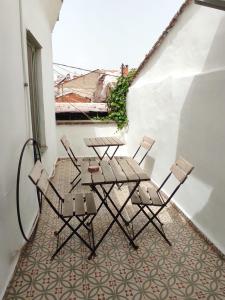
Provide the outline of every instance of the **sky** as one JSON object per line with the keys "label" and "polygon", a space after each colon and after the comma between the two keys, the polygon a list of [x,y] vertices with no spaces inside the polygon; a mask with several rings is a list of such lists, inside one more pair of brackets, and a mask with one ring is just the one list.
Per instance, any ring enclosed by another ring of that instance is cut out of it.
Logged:
{"label": "sky", "polygon": [[122,63],[129,65],[129,68],[136,67],[140,64],[160,35],[185,0],[64,0],[58,21],[53,32],[53,61],[59,63],[70,65],[87,69],[119,69]]}

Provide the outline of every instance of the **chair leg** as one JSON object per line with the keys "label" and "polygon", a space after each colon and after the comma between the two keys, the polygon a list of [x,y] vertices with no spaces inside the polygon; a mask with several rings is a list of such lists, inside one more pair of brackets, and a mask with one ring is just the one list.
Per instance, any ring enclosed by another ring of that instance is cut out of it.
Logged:
{"label": "chair leg", "polygon": [[69,223],[73,216],[71,216],[63,225],[60,229],[59,231],[55,231],[54,234],[56,236],[58,236],[61,231],[65,228],[68,223]]}
{"label": "chair leg", "polygon": [[[81,222],[82,222],[84,227],[85,227],[89,234],[90,231],[90,228],[88,226],[90,225],[88,223],[86,224],[81,220],[79,216],[76,216],[76,217],[80,223]],[[86,219],[84,220],[87,220],[87,216]]]}
{"label": "chair leg", "polygon": [[77,175],[70,183],[71,184],[73,184],[80,175],[80,173],[78,174]]}
{"label": "chair leg", "polygon": [[93,251],[93,256],[96,257],[95,246],[94,232],[94,229],[92,221],[91,224],[91,228],[92,240],[94,252]]}
{"label": "chair leg", "polygon": [[[162,236],[169,245],[172,246],[171,242],[168,239],[163,231],[159,229],[157,225],[154,222],[154,217],[155,219],[156,217],[155,215],[153,218],[149,218],[148,214],[145,212],[144,207],[143,205],[143,207],[139,206],[139,207],[144,214],[148,219],[149,220],[143,227],[143,229],[149,224],[151,223],[157,230]],[[135,239],[142,231],[141,229],[137,235],[136,233]]]}
{"label": "chair leg", "polygon": [[[55,259],[54,258],[65,245],[73,236],[74,234],[88,247],[91,252],[91,254],[93,250],[90,244],[89,244],[82,238],[78,232],[79,228],[83,225],[85,224],[85,222],[88,218],[88,216],[85,216],[83,220],[81,220],[80,224],[75,228],[71,228],[73,227],[69,224],[69,220],[65,221],[61,216],[61,218],[64,222],[72,231],[72,233],[66,238],[62,244],[58,247],[58,240],[57,243],[57,248],[53,255],[52,254],[51,260]],[[56,236],[59,237],[59,236],[60,235]]]}
{"label": "chair leg", "polygon": [[[157,221],[158,221],[161,226],[163,226],[164,225],[157,216],[155,217]],[[150,213],[154,214],[154,213],[147,205],[147,209],[148,209]]]}

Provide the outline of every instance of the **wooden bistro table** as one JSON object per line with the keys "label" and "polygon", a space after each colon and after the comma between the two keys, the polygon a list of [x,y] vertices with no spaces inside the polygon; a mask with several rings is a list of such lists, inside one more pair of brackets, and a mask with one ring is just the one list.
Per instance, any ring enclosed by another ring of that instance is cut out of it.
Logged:
{"label": "wooden bistro table", "polygon": [[[125,143],[120,140],[119,138],[115,137],[96,137],[94,138],[84,138],[84,141],[87,147],[92,147],[95,152],[100,160],[101,160],[106,156],[110,159],[112,159],[120,146],[124,145]],[[102,156],[101,156],[97,150],[98,147],[106,147],[106,149]],[[116,147],[112,155],[110,156],[108,152],[111,147]]]}
{"label": "wooden bistro table", "polygon": [[[107,228],[99,240],[94,247],[93,251],[88,258],[90,258],[94,255],[97,249],[105,237],[112,227],[114,223],[117,223],[119,227],[125,235],[132,246],[136,249],[138,248],[135,244],[128,232],[124,228],[124,224],[126,225],[125,221],[122,215],[122,212],[131,197],[141,182],[150,180],[149,176],[143,171],[136,161],[131,158],[115,158],[115,157],[110,160],[91,161],[85,161],[81,163],[81,181],[82,185],[90,186],[92,190],[97,194],[101,201],[101,203],[97,210],[97,215],[102,205],[104,205],[112,217],[112,221]],[[111,197],[110,193],[115,186],[122,183],[132,183],[132,188],[128,196],[123,204],[118,208]],[[99,171],[91,173],[87,170],[89,166],[95,166],[97,165],[99,166]],[[111,208],[108,204],[109,201],[115,209],[113,212]],[[98,186],[104,192],[102,193],[100,192]]]}

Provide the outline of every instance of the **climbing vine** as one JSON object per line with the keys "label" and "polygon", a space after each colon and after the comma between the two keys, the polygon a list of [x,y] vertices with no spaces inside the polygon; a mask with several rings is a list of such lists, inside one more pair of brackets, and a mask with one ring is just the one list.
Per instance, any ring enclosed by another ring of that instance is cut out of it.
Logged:
{"label": "climbing vine", "polygon": [[113,89],[112,90],[107,100],[108,102],[109,113],[107,118],[116,122],[117,124],[117,128],[120,129],[124,128],[128,125],[128,121],[126,109],[126,98],[129,88],[130,85],[135,74],[136,69],[131,69],[127,76],[126,77],[122,77],[122,76],[118,78],[115,88]]}

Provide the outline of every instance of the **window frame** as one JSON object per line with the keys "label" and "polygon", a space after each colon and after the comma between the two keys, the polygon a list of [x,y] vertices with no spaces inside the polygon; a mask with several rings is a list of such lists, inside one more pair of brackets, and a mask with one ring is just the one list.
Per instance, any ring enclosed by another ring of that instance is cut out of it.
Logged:
{"label": "window frame", "polygon": [[30,115],[32,127],[32,132],[33,138],[37,140],[40,145],[41,153],[43,153],[47,148],[46,144],[45,127],[44,109],[43,94],[42,71],[42,61],[41,57],[42,47],[40,44],[29,30],[27,30],[26,33],[27,60],[27,64],[29,84],[29,94],[30,104],[29,102],[30,110]]}

